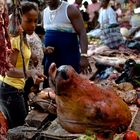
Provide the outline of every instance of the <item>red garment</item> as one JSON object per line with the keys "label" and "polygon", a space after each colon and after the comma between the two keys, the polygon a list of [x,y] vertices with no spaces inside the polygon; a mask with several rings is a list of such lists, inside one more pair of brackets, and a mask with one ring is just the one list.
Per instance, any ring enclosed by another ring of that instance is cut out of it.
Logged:
{"label": "red garment", "polygon": [[11,48],[10,39],[8,33],[8,28],[7,30],[9,22],[9,21],[7,9],[5,5],[3,3],[3,12],[1,9],[0,16],[0,75],[5,75],[5,72],[9,69],[10,65],[8,61],[9,61],[8,58],[9,52],[11,51],[9,51]]}

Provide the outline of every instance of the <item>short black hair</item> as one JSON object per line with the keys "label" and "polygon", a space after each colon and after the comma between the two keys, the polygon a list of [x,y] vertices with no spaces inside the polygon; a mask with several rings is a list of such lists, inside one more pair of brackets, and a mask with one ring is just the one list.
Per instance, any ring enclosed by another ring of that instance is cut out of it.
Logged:
{"label": "short black hair", "polygon": [[82,4],[84,5],[88,5],[88,2],[86,1]]}
{"label": "short black hair", "polygon": [[21,8],[22,14],[24,14],[28,12],[33,9],[33,10],[38,11],[38,5],[36,3],[27,1],[25,1],[21,3]]}
{"label": "short black hair", "polygon": [[40,5],[40,1],[38,0],[27,0],[30,2],[35,2],[39,7]]}

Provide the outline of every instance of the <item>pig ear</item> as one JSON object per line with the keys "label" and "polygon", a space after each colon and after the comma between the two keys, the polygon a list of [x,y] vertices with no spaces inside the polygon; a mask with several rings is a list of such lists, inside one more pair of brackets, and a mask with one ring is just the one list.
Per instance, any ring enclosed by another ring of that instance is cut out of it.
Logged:
{"label": "pig ear", "polygon": [[52,79],[53,80],[54,80],[56,75],[57,69],[56,64],[54,63],[52,63],[49,68],[49,72],[48,70],[49,75]]}

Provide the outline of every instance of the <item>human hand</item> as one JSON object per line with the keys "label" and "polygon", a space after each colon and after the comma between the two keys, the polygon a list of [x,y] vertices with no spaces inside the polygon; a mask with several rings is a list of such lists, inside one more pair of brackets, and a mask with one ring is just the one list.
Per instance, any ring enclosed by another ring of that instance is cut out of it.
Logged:
{"label": "human hand", "polygon": [[28,70],[27,73],[26,71],[27,77],[32,77],[34,82],[34,84],[38,85],[42,82],[45,80],[43,79],[47,79],[47,77],[36,69],[30,69],[32,70]]}
{"label": "human hand", "polygon": [[88,57],[84,56],[81,56],[80,64],[81,68],[81,72],[84,74],[87,74],[92,72],[91,66],[90,66],[89,62]]}
{"label": "human hand", "polygon": [[44,48],[44,53],[49,54],[53,53],[54,51],[54,47],[50,46],[46,46],[48,47]]}
{"label": "human hand", "polygon": [[48,79],[47,78],[44,74],[41,74],[37,72],[34,77],[34,83],[35,85],[39,85],[40,83],[44,81],[44,79]]}

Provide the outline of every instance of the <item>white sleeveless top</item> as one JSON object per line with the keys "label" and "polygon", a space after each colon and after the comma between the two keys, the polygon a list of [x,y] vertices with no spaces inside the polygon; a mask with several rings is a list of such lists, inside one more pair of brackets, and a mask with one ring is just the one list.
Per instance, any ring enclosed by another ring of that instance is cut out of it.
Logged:
{"label": "white sleeveless top", "polygon": [[49,10],[51,9],[48,7],[44,9],[43,14],[43,26],[45,30],[55,30],[64,32],[68,32],[75,33],[75,31],[73,27],[69,18],[68,19],[67,9],[69,5],[70,4],[64,1],[63,0],[61,4],[57,9],[53,10]]}

